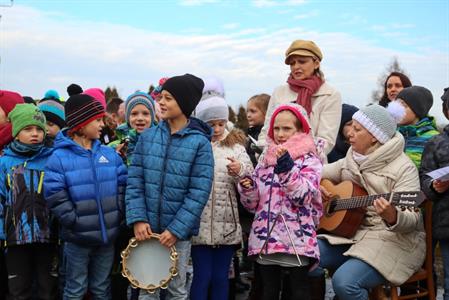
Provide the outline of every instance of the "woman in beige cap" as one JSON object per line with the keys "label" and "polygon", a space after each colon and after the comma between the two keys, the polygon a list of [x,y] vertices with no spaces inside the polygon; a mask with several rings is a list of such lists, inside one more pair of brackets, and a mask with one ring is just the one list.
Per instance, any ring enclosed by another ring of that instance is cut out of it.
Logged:
{"label": "woman in beige cap", "polygon": [[259,146],[265,146],[265,139],[270,118],[274,110],[279,104],[284,103],[294,102],[299,104],[305,108],[309,116],[314,136],[324,142],[324,151],[326,155],[331,151],[334,146],[338,131],[338,125],[340,122],[342,106],[340,93],[325,82],[324,75],[320,69],[320,64],[323,58],[322,52],[319,48],[313,41],[301,40],[294,40],[286,51],[285,58],[285,64],[290,65],[290,74],[287,80],[287,84],[282,85],[276,88],[273,93],[270,100],[264,126],[259,138]]}

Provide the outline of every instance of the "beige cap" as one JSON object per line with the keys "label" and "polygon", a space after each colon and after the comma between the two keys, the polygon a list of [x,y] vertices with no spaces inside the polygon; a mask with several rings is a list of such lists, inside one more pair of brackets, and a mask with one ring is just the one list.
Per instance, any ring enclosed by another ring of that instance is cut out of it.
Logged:
{"label": "beige cap", "polygon": [[321,61],[323,57],[322,53],[318,46],[312,41],[304,40],[296,40],[292,42],[292,43],[286,51],[285,56],[286,54],[285,63],[286,64],[288,64],[288,59],[291,55],[310,56],[316,57]]}

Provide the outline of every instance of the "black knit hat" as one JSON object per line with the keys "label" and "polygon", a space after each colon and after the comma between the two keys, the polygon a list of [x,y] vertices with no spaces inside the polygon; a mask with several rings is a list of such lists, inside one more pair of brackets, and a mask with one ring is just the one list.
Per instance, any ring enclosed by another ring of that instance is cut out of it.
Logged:
{"label": "black knit hat", "polygon": [[433,97],[431,92],[426,88],[419,86],[412,86],[403,89],[397,96],[397,99],[402,99],[413,111],[419,119],[424,118],[429,112],[433,104]]}
{"label": "black knit hat", "polygon": [[443,96],[442,94],[441,99],[444,103],[448,103],[449,101],[449,87],[445,88],[443,91]]}
{"label": "black knit hat", "polygon": [[163,84],[162,89],[167,91],[174,97],[178,104],[181,110],[186,117],[190,117],[193,111],[201,99],[204,86],[203,80],[191,74],[184,74],[184,75],[172,77],[170,78]]}
{"label": "black knit hat", "polygon": [[65,110],[65,116],[67,127],[69,127],[71,131],[76,131],[78,130],[92,121],[103,116],[105,112],[104,113],[104,108],[101,103],[90,96],[85,94],[78,94],[70,97],[67,101],[64,108]]}
{"label": "black knit hat", "polygon": [[73,83],[67,87],[67,92],[69,96],[71,96],[83,93],[83,89],[78,85]]}

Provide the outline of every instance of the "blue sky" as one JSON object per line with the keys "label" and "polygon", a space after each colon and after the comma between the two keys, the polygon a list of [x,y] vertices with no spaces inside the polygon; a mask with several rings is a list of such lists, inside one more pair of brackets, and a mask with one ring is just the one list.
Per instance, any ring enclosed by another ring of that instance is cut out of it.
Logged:
{"label": "blue sky", "polygon": [[[191,72],[203,77],[216,76],[223,80],[229,103],[234,106],[244,102],[253,94],[264,92],[270,94],[276,86],[285,82],[289,70],[283,63],[284,51],[293,39],[312,39],[320,46],[324,54],[322,65],[327,81],[340,91],[345,101],[361,106],[369,102],[372,89],[376,88],[377,78],[394,56],[409,73],[413,83],[429,87],[433,91],[439,111],[439,99],[442,89],[449,85],[449,1],[310,1],[296,0],[274,1],[265,0],[245,1],[188,0],[176,1],[102,1],[88,0],[66,1],[16,1],[12,7],[0,8],[1,19],[0,24],[0,88],[15,90],[39,98],[48,88],[55,88],[65,97],[65,86],[73,82],[80,82],[84,87],[115,85],[123,98],[137,89],[145,90],[149,84],[161,77]],[[0,0],[0,5],[10,1]]]}

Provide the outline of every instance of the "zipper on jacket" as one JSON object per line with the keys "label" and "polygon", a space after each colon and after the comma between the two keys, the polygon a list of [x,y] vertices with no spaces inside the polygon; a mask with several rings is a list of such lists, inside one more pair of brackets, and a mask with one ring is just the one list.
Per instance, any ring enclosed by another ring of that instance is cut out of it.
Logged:
{"label": "zipper on jacket", "polygon": [[108,242],[106,232],[106,227],[104,223],[104,218],[103,211],[101,203],[101,199],[99,199],[99,193],[98,182],[96,174],[96,169],[94,165],[95,162],[93,158],[94,156],[92,152],[93,151],[89,151],[90,154],[91,164],[92,169],[95,182],[96,197],[96,201],[99,212],[99,216],[101,231],[102,238],[105,244],[106,243]]}
{"label": "zipper on jacket", "polygon": [[213,236],[213,231],[214,217],[215,199],[215,176],[214,176],[212,188],[212,196],[211,213],[211,222],[210,235],[210,239],[211,245],[214,245]]}
{"label": "zipper on jacket", "polygon": [[34,231],[35,209],[35,205],[34,184],[34,172],[31,168],[30,170],[30,187],[31,205],[31,215],[32,213],[31,220],[31,242],[34,242],[34,235],[35,235]]}
{"label": "zipper on jacket", "polygon": [[161,179],[160,188],[160,192],[157,211],[158,213],[158,229],[156,230],[160,230],[160,233],[162,233],[161,221],[162,215],[162,206],[163,196],[166,171],[167,161],[168,152],[171,145],[172,134],[170,132],[166,149],[164,156],[164,160]]}

